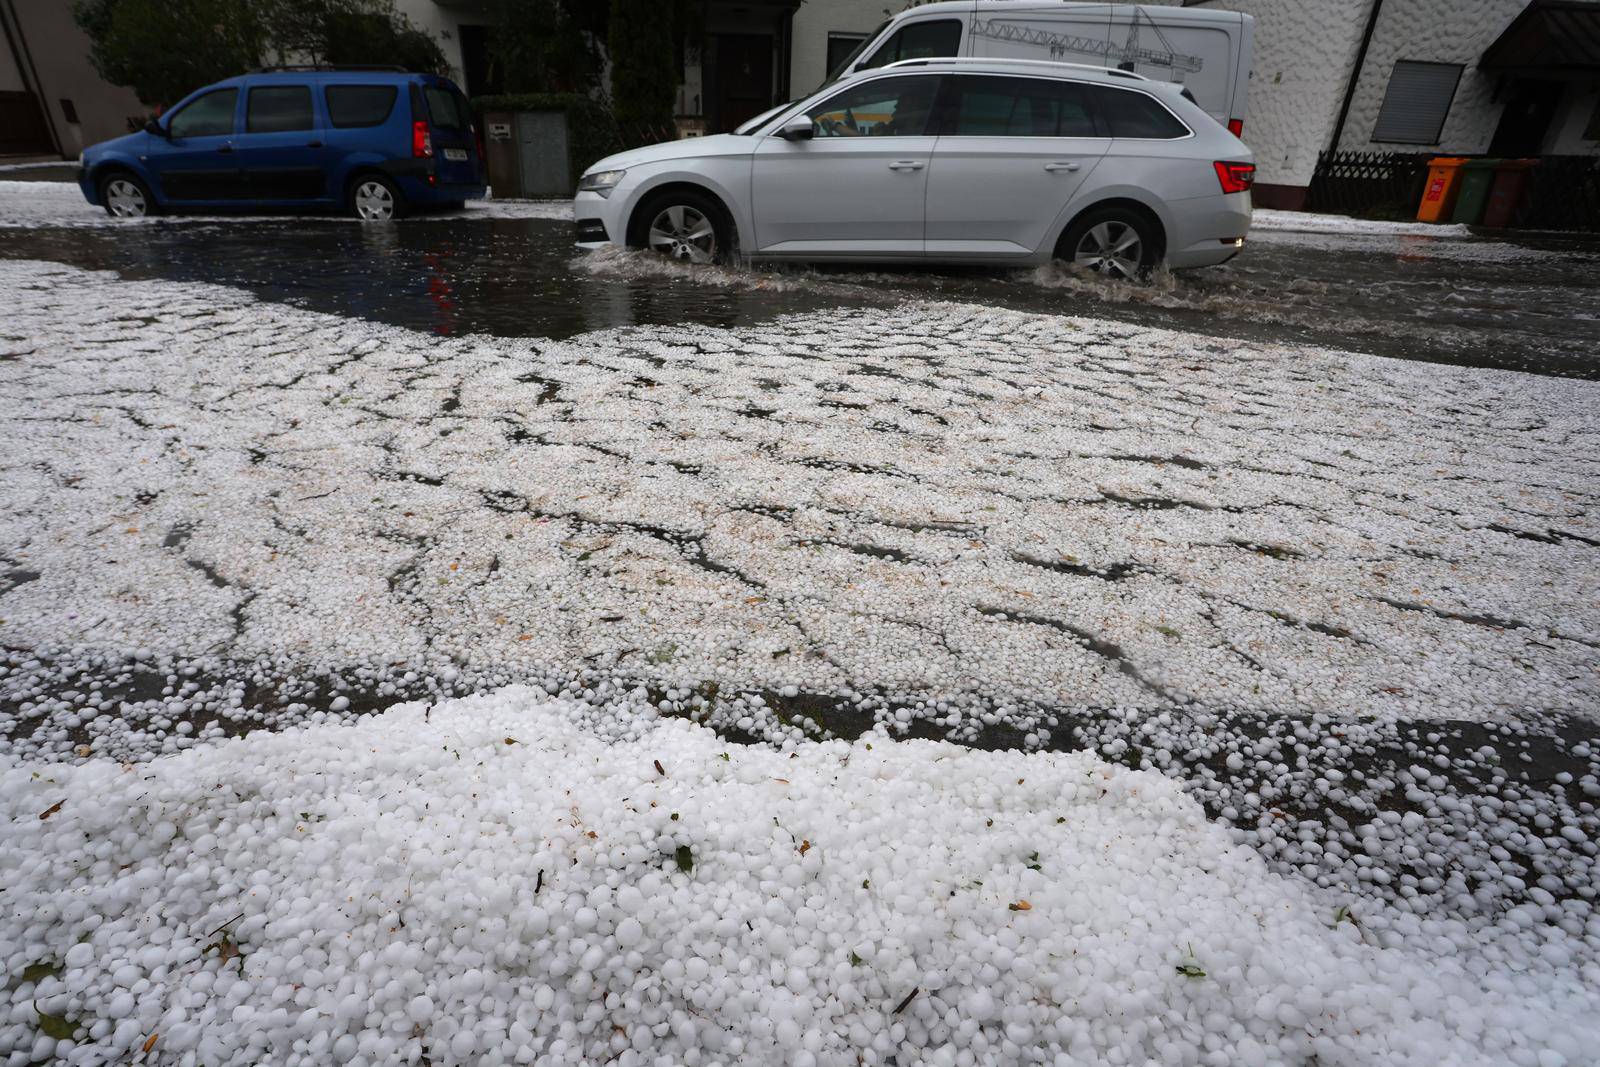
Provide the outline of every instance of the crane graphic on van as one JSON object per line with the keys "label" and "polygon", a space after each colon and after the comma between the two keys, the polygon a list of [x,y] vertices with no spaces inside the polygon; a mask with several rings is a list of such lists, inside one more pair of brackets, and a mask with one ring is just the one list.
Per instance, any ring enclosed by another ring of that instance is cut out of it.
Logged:
{"label": "crane graphic on van", "polygon": [[[1156,23],[1135,6],[1126,41],[1120,45],[1110,39],[1050,30],[1037,25],[998,19],[974,19],[971,32],[975,36],[1047,49],[1051,60],[1064,61],[1071,55],[1091,56],[1104,60],[1115,60],[1120,69],[1132,71],[1138,64],[1167,68],[1173,72],[1173,81],[1183,82],[1185,73],[1199,73],[1204,67],[1203,57],[1175,52]],[[1157,39],[1158,48],[1141,43],[1141,21],[1147,23]]]}

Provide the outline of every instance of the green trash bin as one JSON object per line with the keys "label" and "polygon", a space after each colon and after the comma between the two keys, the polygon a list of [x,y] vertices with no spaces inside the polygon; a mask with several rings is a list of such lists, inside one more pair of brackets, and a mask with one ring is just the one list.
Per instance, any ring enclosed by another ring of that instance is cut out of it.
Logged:
{"label": "green trash bin", "polygon": [[1474,158],[1463,164],[1459,186],[1459,191],[1451,221],[1458,224],[1477,225],[1483,217],[1495,177],[1495,168],[1503,161],[1493,158]]}

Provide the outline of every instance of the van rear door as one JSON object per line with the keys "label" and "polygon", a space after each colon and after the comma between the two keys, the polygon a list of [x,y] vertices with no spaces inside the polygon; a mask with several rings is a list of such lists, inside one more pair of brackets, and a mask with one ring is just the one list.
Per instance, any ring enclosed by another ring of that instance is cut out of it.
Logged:
{"label": "van rear door", "polygon": [[456,87],[443,79],[430,79],[420,86],[423,110],[430,125],[438,178],[441,184],[480,184],[482,176],[468,102]]}
{"label": "van rear door", "polygon": [[1066,62],[1133,71],[1150,79],[1180,83],[1189,90],[1198,105],[1221,124],[1243,119],[1253,31],[1252,16],[1220,10],[1123,4],[1039,4],[1017,3],[979,3],[968,32],[964,54],[980,58],[1013,58]]}

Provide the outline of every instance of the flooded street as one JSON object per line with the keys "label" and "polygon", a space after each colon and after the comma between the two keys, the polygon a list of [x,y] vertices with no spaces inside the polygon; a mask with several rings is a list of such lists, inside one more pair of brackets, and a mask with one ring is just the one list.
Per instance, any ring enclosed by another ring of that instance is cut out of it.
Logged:
{"label": "flooded street", "polygon": [[730,328],[797,312],[826,317],[830,309],[887,306],[918,300],[951,300],[1031,312],[1095,316],[1233,338],[1310,344],[1414,360],[1584,378],[1600,377],[1594,337],[1600,326],[1600,248],[1593,240],[1553,237],[1494,240],[1259,230],[1236,260],[1219,268],[1160,275],[1141,286],[1108,283],[1057,267],[1021,270],[931,268],[685,267],[633,253],[583,254],[572,248],[569,223],[558,219],[436,219],[395,226],[359,226],[341,219],[173,220],[136,228],[85,226],[0,230],[0,257],[52,260],[84,268],[115,270],[126,278],[211,282],[244,288],[265,299],[433,333],[562,338],[614,326],[696,324]]}

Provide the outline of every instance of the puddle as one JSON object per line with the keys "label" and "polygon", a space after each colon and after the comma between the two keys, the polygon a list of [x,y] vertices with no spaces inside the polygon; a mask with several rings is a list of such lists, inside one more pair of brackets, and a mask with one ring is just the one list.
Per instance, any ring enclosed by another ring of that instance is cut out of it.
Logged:
{"label": "puddle", "polygon": [[840,307],[887,306],[907,300],[949,300],[1054,314],[1093,315],[1246,340],[1302,342],[1416,360],[1586,378],[1600,377],[1594,334],[1600,307],[1600,249],[1585,239],[1448,240],[1406,235],[1366,237],[1263,231],[1233,263],[1206,270],[1158,274],[1142,286],[1112,283],[1055,265],[1028,270],[936,268],[756,267],[689,266],[626,251],[575,253],[566,221],[499,219],[417,226],[354,226],[335,220],[290,218],[239,225],[200,222],[171,227],[18,229],[6,233],[0,256],[43,259],[117,271],[125,277],[204,281],[240,286],[266,299],[443,334],[561,337],[617,326],[696,323],[722,327],[748,324],[787,314],[824,315]]}

